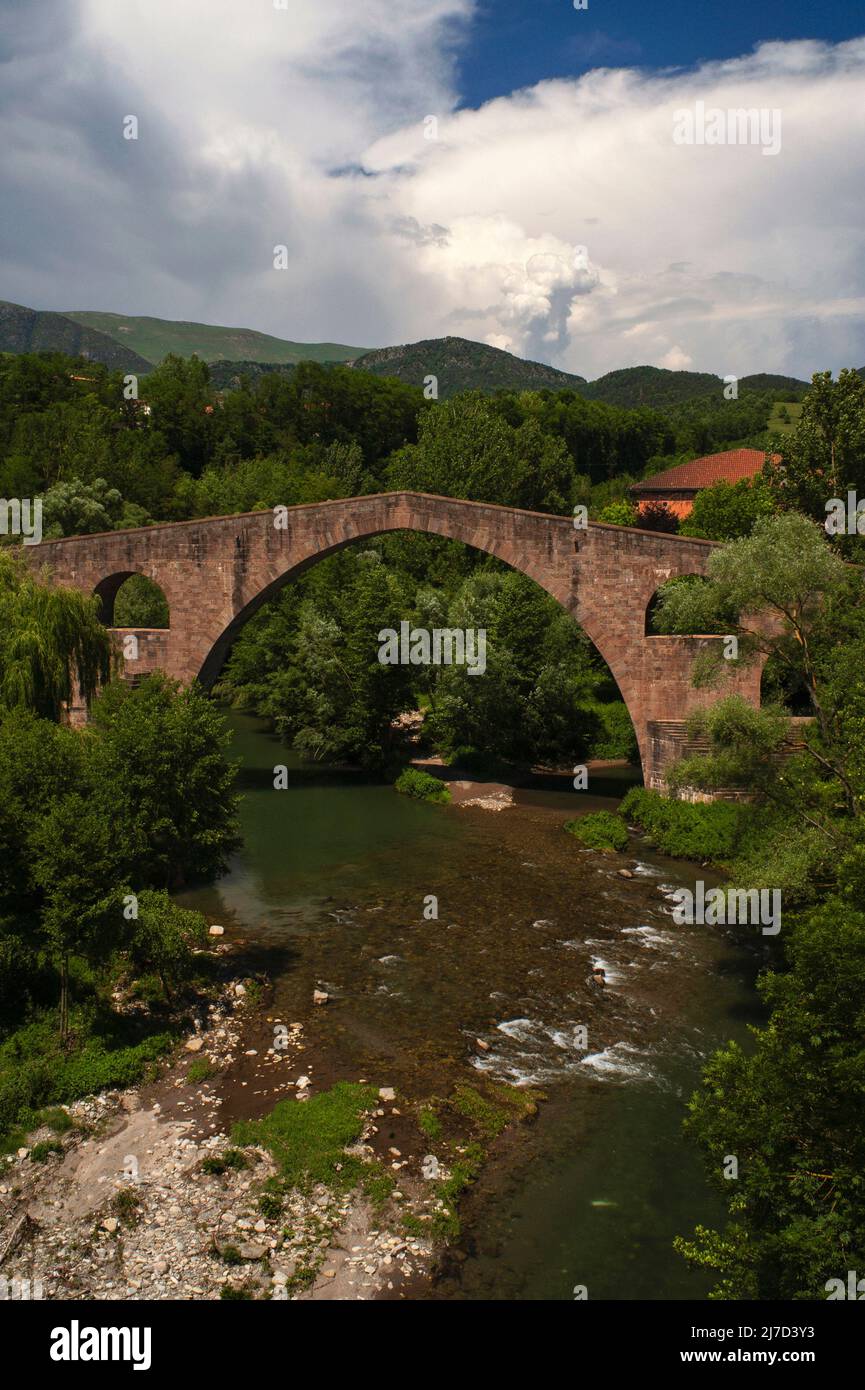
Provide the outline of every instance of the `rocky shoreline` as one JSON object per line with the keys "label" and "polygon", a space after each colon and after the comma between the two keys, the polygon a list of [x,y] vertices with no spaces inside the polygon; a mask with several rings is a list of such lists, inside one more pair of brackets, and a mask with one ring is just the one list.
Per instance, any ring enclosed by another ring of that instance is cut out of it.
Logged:
{"label": "rocky shoreline", "polygon": [[[253,1012],[246,983],[232,980],[156,1082],[82,1099],[62,1108],[71,1124],[59,1140],[48,1128],[29,1134],[27,1145],[0,1165],[0,1297],[115,1300],[243,1298],[352,1299],[395,1298],[406,1284],[426,1277],[434,1260],[434,1242],[404,1229],[407,1212],[419,1223],[433,1218],[421,1175],[393,1149],[387,1155],[395,1186],[378,1206],[358,1189],[339,1193],[320,1183],[292,1189],[282,1204],[266,1201],[267,1184],[277,1176],[277,1165],[264,1147],[234,1147],[219,1116],[233,1063],[255,1054],[243,1044]],[[273,1083],[269,1093],[303,1104],[312,1094],[301,1024],[284,1025],[283,1044],[260,1060]],[[363,1161],[374,1161],[383,1116],[400,1113],[390,1088],[382,1087],[379,1105],[365,1117],[362,1133],[349,1152]],[[190,1083],[189,1070],[197,1063],[206,1077]],[[263,1100],[261,1114],[273,1107]]]}

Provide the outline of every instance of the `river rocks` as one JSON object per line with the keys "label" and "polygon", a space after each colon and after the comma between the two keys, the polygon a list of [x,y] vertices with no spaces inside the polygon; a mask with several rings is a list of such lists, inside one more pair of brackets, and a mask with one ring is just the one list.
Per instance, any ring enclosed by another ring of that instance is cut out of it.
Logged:
{"label": "river rocks", "polygon": [[194,1037],[187,1040],[185,1046],[186,1050],[192,1053],[196,1053],[201,1051],[204,1045],[204,1040],[200,1037]]}
{"label": "river rocks", "polygon": [[484,1040],[480,1039],[475,1039],[475,1045],[481,1052],[486,1053],[490,1051],[490,1044]]}
{"label": "river rocks", "polygon": [[378,1092],[378,1096],[381,1101],[390,1102],[394,1101],[396,1098],[396,1090],[392,1087],[381,1087]]}
{"label": "river rocks", "polygon": [[632,879],[635,877],[634,873],[630,870],[626,868],[622,868],[617,871],[620,876],[627,879]]}
{"label": "river rocks", "polygon": [[327,1004],[330,997],[328,993],[317,988],[313,992],[313,1004],[316,1006],[322,1006]]}
{"label": "river rocks", "polygon": [[209,936],[214,937],[220,937],[224,935],[224,927],[220,925],[211,925],[209,928]]}
{"label": "river rocks", "polygon": [[253,1262],[262,1259],[267,1253],[268,1247],[265,1245],[244,1242],[238,1248],[238,1252],[243,1260]]}

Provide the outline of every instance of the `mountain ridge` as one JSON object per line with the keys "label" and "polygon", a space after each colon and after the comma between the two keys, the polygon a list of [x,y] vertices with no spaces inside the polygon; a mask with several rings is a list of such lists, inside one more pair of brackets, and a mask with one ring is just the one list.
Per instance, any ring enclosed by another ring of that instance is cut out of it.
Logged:
{"label": "mountain ridge", "polygon": [[[61,313],[0,301],[0,352],[58,351],[99,361],[110,368],[146,375],[169,350],[183,356],[201,355],[211,366],[215,388],[232,390],[244,374],[253,378],[274,370],[288,373],[302,361],[342,365],[422,387],[435,377],[437,397],[445,399],[469,388],[488,393],[501,390],[572,390],[586,399],[633,409],[642,406],[664,410],[704,399],[723,399],[725,379],[712,373],[674,370],[647,365],[615,369],[594,380],[469,339],[448,336],[368,350],[338,343],[302,343],[247,329],[88,310]],[[810,383],[784,374],[759,373],[741,377],[737,388],[744,393],[777,393],[794,400]]]}

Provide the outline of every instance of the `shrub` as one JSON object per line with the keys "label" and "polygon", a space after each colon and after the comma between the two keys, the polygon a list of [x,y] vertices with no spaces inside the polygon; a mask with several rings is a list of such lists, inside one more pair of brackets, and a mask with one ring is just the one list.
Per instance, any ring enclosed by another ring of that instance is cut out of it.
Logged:
{"label": "shrub", "polygon": [[444,804],[450,802],[451,794],[445,783],[416,768],[406,768],[395,782],[395,790],[414,798],[436,803]]}
{"label": "shrub", "polygon": [[171,1048],[174,1038],[168,1033],[155,1034],[133,1046],[110,1048],[103,1037],[92,1036],[75,1052],[68,1056],[57,1048],[52,1022],[37,1022],[19,1030],[0,1045],[0,1135],[19,1123],[36,1127],[34,1113],[47,1105],[64,1104],[106,1088],[123,1089],[134,1084],[144,1076],[149,1065]]}
{"label": "shrub", "polygon": [[628,845],[628,832],[624,821],[618,815],[603,811],[588,814],[578,819],[567,822],[564,828],[586,846],[593,849],[624,851]]}
{"label": "shrub", "polygon": [[264,1218],[270,1220],[277,1220],[281,1214],[283,1206],[283,1199],[277,1192],[263,1192],[258,1199],[258,1209]]}
{"label": "shrub", "polygon": [[643,788],[631,788],[619,807],[620,815],[640,826],[661,851],[674,857],[726,863],[733,859],[743,846],[749,826],[753,823],[755,812],[752,806],[722,801],[693,803],[677,800]]}
{"label": "shrub", "polygon": [[599,721],[601,728],[597,735],[592,739],[589,750],[589,757],[603,759],[616,759],[625,758],[633,762],[638,761],[638,749],[636,736],[632,722],[626,706],[622,701],[603,702],[596,701],[581,707],[590,709]]}

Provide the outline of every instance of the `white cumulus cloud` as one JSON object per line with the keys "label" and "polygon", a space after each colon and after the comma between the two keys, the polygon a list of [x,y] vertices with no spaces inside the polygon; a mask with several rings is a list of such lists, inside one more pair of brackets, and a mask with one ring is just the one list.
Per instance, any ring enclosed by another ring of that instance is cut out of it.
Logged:
{"label": "white cumulus cloud", "polygon": [[[290,338],[335,340],[373,346],[456,332],[588,375],[643,362],[731,373],[810,370],[865,363],[865,116],[865,39],[834,46],[810,41],[766,44],[752,53],[685,72],[604,68],[576,80],[546,81],[473,109],[460,109],[453,59],[476,0],[401,0],[397,17],[391,0],[295,0],[283,11],[268,0],[49,0],[38,6],[7,0],[8,21],[0,36],[5,81],[0,103],[0,163],[6,215],[0,237],[1,295],[40,307],[108,309],[247,325]],[[673,140],[675,114],[698,103],[721,109],[755,108],[781,112],[781,149],[772,159],[750,145],[682,145]],[[126,114],[139,116],[139,140],[122,140]],[[289,269],[273,270],[273,246],[289,247]]]}

